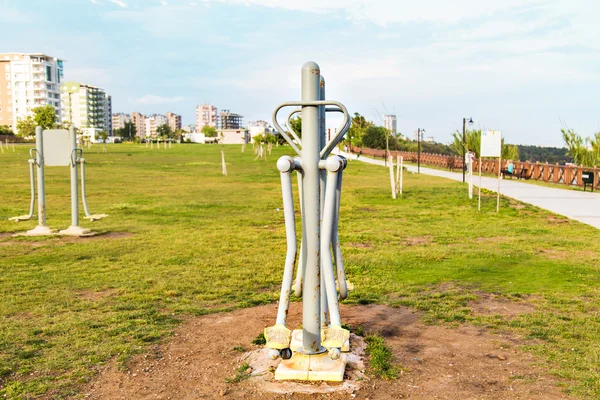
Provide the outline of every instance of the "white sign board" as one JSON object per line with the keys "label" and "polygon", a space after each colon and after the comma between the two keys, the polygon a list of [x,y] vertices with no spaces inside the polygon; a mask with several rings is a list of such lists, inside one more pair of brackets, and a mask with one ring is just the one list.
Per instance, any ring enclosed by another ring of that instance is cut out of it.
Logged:
{"label": "white sign board", "polygon": [[44,166],[70,166],[71,156],[71,147],[69,135],[69,131],[62,129],[55,129],[51,130],[43,130],[43,148]]}
{"label": "white sign board", "polygon": [[502,131],[483,131],[481,135],[480,154],[481,157],[500,157],[502,148]]}

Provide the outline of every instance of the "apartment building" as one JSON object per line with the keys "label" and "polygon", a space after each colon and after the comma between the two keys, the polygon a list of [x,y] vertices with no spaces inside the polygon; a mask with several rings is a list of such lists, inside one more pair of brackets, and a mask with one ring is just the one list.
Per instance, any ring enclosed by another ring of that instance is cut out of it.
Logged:
{"label": "apartment building", "polygon": [[90,128],[98,131],[106,131],[110,136],[112,133],[112,120],[111,116],[112,104],[111,97],[106,94],[105,90],[92,85],[70,81],[64,82],[61,86],[62,100],[62,121],[69,122],[76,127],[82,129]]}
{"label": "apartment building", "polygon": [[228,110],[223,110],[219,113],[220,123],[220,128],[226,130],[237,130],[242,128],[243,116],[235,113],[232,113]]}
{"label": "apartment building", "polygon": [[268,122],[261,120],[257,121],[252,121],[248,123],[248,131],[250,135],[251,141],[256,135],[269,134],[274,134],[274,129]]}
{"label": "apartment building", "polygon": [[57,58],[40,53],[0,53],[0,125],[7,125],[16,131],[17,121],[33,114],[31,110],[36,107],[50,105],[54,107],[59,121],[62,121],[60,83],[63,76],[63,61]]}
{"label": "apartment building", "polygon": [[112,114],[112,124],[113,130],[124,128],[125,124],[131,122],[131,117],[129,114],[121,113],[114,113],[116,114]]}
{"label": "apartment building", "polygon": [[208,125],[217,128],[218,124],[218,117],[217,108],[209,104],[205,104],[196,106],[196,131],[200,132],[205,125]]}
{"label": "apartment building", "polygon": [[171,112],[167,112],[166,115],[167,121],[168,119],[168,124],[173,132],[177,131],[181,129],[182,129],[182,116]]}
{"label": "apartment building", "polygon": [[136,128],[136,136],[139,138],[143,138],[147,137],[146,128],[146,117],[142,114],[138,112],[132,112],[131,115],[130,119]]}
{"label": "apartment building", "polygon": [[155,137],[157,136],[157,128],[162,125],[167,124],[169,122],[166,116],[158,114],[154,114],[145,118],[145,128],[146,136]]}
{"label": "apartment building", "polygon": [[397,134],[397,120],[396,115],[390,115],[385,115],[384,118],[384,126],[392,135],[396,136]]}

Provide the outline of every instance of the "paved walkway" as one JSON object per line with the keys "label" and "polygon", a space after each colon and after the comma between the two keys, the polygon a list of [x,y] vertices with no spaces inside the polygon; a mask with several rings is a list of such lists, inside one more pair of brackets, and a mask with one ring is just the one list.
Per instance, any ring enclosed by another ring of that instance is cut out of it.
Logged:
{"label": "paved walkway", "polygon": [[[500,191],[502,195],[539,207],[600,229],[600,194],[541,186],[513,179],[501,180]],[[462,173],[453,172],[421,167],[421,173],[455,180],[462,181]],[[482,176],[481,187],[494,192],[498,190],[498,179]],[[385,166],[384,161],[372,159],[362,156],[358,157],[354,154],[341,153],[351,160],[357,160],[376,165]],[[417,172],[417,166],[406,166],[408,171]],[[473,183],[475,187],[479,184],[479,176],[474,176]],[[475,190],[474,196],[478,195]]]}

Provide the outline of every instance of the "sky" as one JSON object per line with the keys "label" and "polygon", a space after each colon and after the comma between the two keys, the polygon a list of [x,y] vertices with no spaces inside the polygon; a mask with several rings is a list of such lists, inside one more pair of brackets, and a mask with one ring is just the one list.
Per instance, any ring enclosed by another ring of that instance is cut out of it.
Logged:
{"label": "sky", "polygon": [[562,146],[561,128],[570,127],[585,137],[600,130],[600,29],[600,3],[595,0],[416,0],[61,0],[0,0],[0,52],[40,52],[65,60],[64,78],[102,87],[113,97],[113,112],[181,113],[184,125],[195,123],[195,105],[206,103],[244,115],[244,121],[271,120],[271,113],[280,102],[300,100],[300,68],[305,61],[317,61],[327,84],[327,99],[342,101],[351,113],[357,112],[380,125],[382,114],[397,114],[399,131],[408,136],[421,127],[438,142],[448,143],[452,132],[462,127],[462,118],[474,118],[474,128],[502,130],[507,143]]}

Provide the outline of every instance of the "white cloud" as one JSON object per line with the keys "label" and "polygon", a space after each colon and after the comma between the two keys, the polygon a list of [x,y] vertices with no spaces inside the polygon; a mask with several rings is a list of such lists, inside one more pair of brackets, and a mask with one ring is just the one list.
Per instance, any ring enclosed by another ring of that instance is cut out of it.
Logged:
{"label": "white cloud", "polygon": [[163,0],[160,1],[160,2],[163,6],[167,6],[168,5],[167,1]]}
{"label": "white cloud", "polygon": [[134,103],[145,105],[171,104],[180,102],[184,100],[184,98],[180,96],[168,97],[164,96],[150,95],[146,95],[136,99]]}
{"label": "white cloud", "polygon": [[127,4],[124,1],[120,0],[108,0],[111,2],[121,7],[122,8],[127,8]]}

